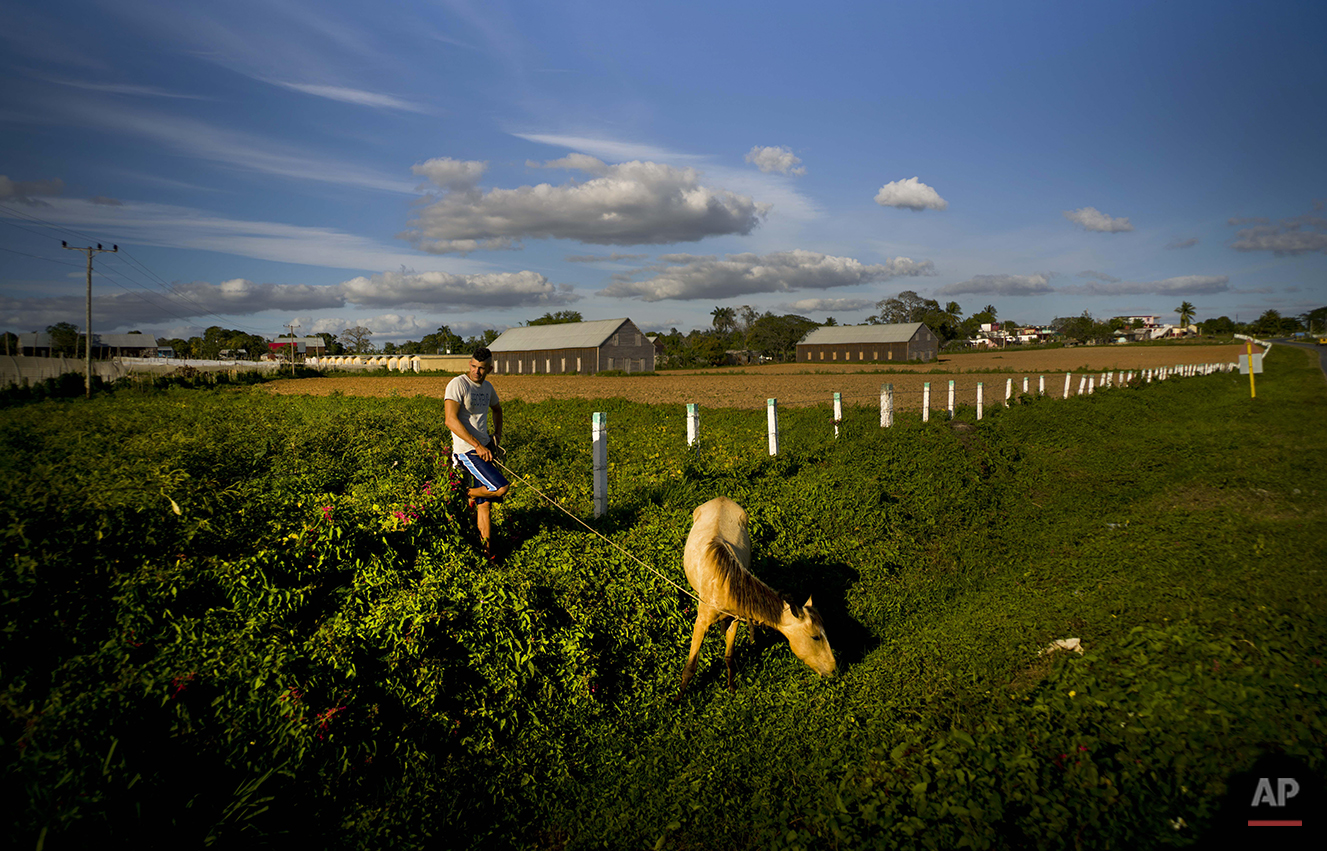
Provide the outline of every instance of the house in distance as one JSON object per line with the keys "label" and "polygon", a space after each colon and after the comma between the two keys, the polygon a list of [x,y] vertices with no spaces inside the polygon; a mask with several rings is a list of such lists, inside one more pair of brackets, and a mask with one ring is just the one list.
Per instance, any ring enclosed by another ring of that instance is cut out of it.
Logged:
{"label": "house in distance", "polygon": [[530,374],[560,374],[567,373],[590,374],[603,371],[646,372],[655,369],[655,347],[630,319],[621,318],[585,322],[516,327],[506,331],[488,346],[493,355],[494,373],[511,375]]}
{"label": "house in distance", "polygon": [[939,338],[923,323],[828,326],[814,329],[796,345],[796,360],[800,363],[871,362],[885,362],[928,361],[936,359],[939,346]]}

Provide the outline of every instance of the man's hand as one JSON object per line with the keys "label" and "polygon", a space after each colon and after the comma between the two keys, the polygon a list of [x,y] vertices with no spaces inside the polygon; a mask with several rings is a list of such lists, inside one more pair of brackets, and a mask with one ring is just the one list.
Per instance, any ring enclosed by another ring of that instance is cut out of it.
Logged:
{"label": "man's hand", "polygon": [[493,454],[488,447],[482,446],[478,446],[474,451],[477,456],[483,460],[491,463],[493,460]]}

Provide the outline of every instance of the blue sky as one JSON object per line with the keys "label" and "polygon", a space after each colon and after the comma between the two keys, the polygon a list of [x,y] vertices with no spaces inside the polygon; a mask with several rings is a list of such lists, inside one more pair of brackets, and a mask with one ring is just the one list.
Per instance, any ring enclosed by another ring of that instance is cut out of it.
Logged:
{"label": "blue sky", "polygon": [[7,3],[0,41],[0,328],[27,333],[61,320],[83,326],[85,258],[59,245],[119,244],[121,254],[96,256],[93,329],[189,336],[214,323],[274,337],[293,321],[306,334],[364,324],[379,342],[418,339],[444,323],[464,336],[572,308],[590,319],[629,316],[647,330],[706,328],[717,305],[861,323],[879,300],[906,290],[1030,324],[1070,315],[1158,314],[1170,321],[1182,300],[1195,304],[1198,317],[1297,314],[1327,304],[1326,13],[1321,3],[761,3],[413,2],[117,2]]}

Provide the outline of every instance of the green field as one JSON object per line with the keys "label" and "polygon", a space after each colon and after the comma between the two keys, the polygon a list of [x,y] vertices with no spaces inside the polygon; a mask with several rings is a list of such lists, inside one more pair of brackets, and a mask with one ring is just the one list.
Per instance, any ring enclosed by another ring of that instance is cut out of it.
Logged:
{"label": "green field", "polygon": [[[1218,828],[1227,779],[1267,753],[1283,753],[1326,775],[1327,561],[1327,384],[1308,353],[1283,347],[1270,354],[1254,401],[1239,374],[1165,380],[1067,400],[1031,399],[923,424],[915,414],[882,431],[875,408],[849,408],[836,441],[828,406],[781,412],[781,455],[767,456],[763,411],[703,410],[701,452],[686,449],[685,407],[582,400],[504,405],[510,464],[527,479],[497,512],[497,561],[484,560],[450,468],[439,401],[421,398],[275,397],[249,387],[126,387],[83,399],[37,401],[0,410],[4,568],[0,575],[0,719],[5,831],[16,847],[309,844],[314,847],[723,848],[1141,848],[1190,845]],[[754,573],[799,601],[813,593],[839,660],[840,677],[822,681],[767,630],[738,644],[738,690],[725,690],[720,636],[710,637],[686,698],[673,703],[695,612],[693,601],[635,559],[682,583],[680,556],[693,507],[719,494],[736,499],[751,515]],[[610,511],[592,520],[590,414],[609,412]],[[1052,639],[1081,638],[1086,654],[1038,654]],[[607,542],[540,498],[536,488],[594,527]]]}

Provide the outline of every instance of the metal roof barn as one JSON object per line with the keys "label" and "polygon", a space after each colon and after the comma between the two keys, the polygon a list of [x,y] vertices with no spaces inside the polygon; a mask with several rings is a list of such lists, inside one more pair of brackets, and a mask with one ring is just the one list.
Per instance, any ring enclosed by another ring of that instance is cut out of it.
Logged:
{"label": "metal roof barn", "polygon": [[798,362],[859,362],[928,361],[937,358],[939,340],[924,323],[892,324],[820,327],[810,332],[796,347]]}
{"label": "metal roof barn", "polygon": [[637,372],[654,371],[654,346],[629,318],[622,318],[575,323],[518,327],[507,330],[488,346],[494,357],[494,374],[553,374],[572,373],[587,374],[611,370]]}

